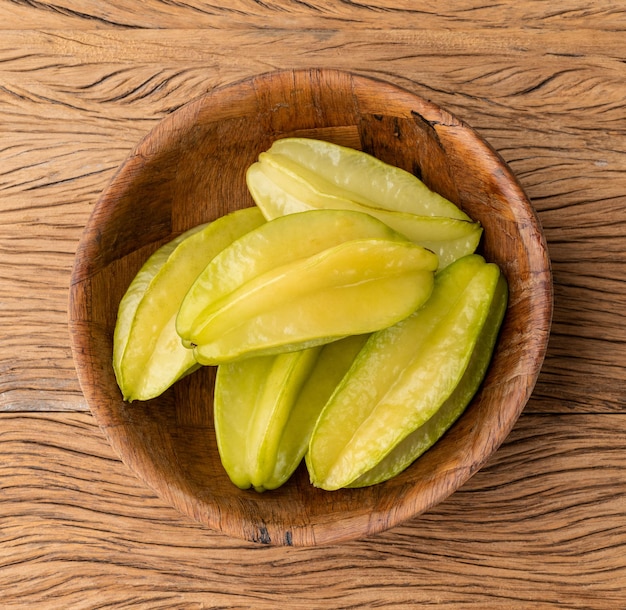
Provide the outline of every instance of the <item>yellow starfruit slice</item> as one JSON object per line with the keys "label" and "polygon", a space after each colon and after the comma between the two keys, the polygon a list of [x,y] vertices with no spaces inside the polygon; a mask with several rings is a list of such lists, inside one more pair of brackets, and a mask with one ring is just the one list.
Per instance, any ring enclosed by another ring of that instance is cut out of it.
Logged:
{"label": "yellow starfruit slice", "polygon": [[125,400],[147,400],[158,396],[179,379],[199,367],[192,350],[184,347],[176,331],[175,322],[180,303],[196,278],[212,258],[237,238],[264,223],[264,218],[259,209],[252,207],[225,216],[211,223],[193,228],[158,249],[144,264],[131,283],[119,305],[113,343],[113,365],[117,381]]}
{"label": "yellow starfruit slice", "polygon": [[348,486],[374,468],[408,436],[429,421],[447,401],[461,382],[489,315],[494,298],[499,298],[502,287],[502,276],[498,267],[477,255],[468,255],[438,273],[431,298],[411,316],[389,328],[373,334],[323,410],[312,434],[306,460],[312,483],[328,491]]}
{"label": "yellow starfruit slice", "polygon": [[262,153],[259,161],[250,166],[246,175],[248,188],[253,198],[268,220],[287,214],[313,209],[337,209],[354,210],[370,214],[415,243],[433,251],[438,255],[440,270],[457,259],[474,252],[479,244],[482,233],[482,228],[479,223],[462,219],[438,216],[422,216],[407,212],[371,207],[347,198],[349,194],[342,196],[321,190],[328,185],[316,177],[311,177],[307,180],[300,174],[301,168],[297,167],[282,155],[273,155]]}
{"label": "yellow starfruit slice", "polygon": [[423,216],[441,216],[466,220],[472,220],[461,209],[452,202],[430,189],[414,175],[402,169],[386,163],[364,152],[317,139],[292,137],[276,140],[267,152],[270,155],[280,155],[289,160],[298,167],[297,171],[306,179],[319,186],[319,190],[358,202],[370,207],[411,213]]}
{"label": "yellow starfruit slice", "polygon": [[330,210],[317,210],[281,217],[269,222],[236,241],[213,260],[199,276],[181,304],[177,320],[177,330],[187,345],[192,346],[197,360],[203,364],[219,364],[241,358],[303,349],[351,335],[368,333],[397,322],[422,304],[430,296],[437,259],[435,254],[410,242],[373,217],[357,212]]}

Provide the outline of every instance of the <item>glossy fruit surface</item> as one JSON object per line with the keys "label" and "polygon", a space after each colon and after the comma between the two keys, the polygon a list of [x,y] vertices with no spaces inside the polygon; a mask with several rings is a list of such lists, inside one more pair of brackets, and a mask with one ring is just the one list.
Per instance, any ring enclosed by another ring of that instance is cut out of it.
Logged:
{"label": "glossy fruit surface", "polygon": [[280,155],[298,166],[298,172],[318,185],[325,185],[318,190],[327,190],[332,194],[354,200],[370,207],[401,211],[428,216],[444,216],[466,220],[471,220],[463,211],[451,202],[429,188],[414,175],[360,151],[320,140],[308,138],[284,138],[275,141],[267,153],[271,155]]}
{"label": "glossy fruit surface", "polygon": [[276,488],[286,482],[289,473],[293,473],[302,460],[308,448],[310,437],[320,412],[347,371],[367,339],[369,335],[354,335],[322,346],[315,364],[302,387],[285,425],[278,453],[274,472],[266,484],[266,488]]}
{"label": "glossy fruit surface", "polygon": [[219,364],[241,358],[303,349],[355,334],[364,334],[391,325],[407,316],[427,299],[431,292],[438,258],[433,253],[408,241],[371,216],[357,212],[318,210],[281,217],[269,222],[235,242],[211,262],[197,279],[182,303],[177,320],[177,330],[187,345],[193,346],[196,359],[203,364]]}
{"label": "glossy fruit surface", "polygon": [[[260,153],[259,160],[248,169],[246,177],[248,187],[256,203],[268,220],[284,215],[314,209],[354,210],[370,214],[415,243],[435,252],[439,258],[439,268],[443,268],[455,260],[476,251],[483,230],[479,223],[455,217],[417,214],[392,208],[393,201],[385,201],[386,207],[373,207],[374,203],[370,204],[360,202],[357,194],[340,190],[321,176],[316,175],[281,154]],[[376,171],[370,178],[375,185]],[[369,160],[370,156],[354,151],[358,155],[363,155]],[[353,155],[349,153],[347,166]],[[395,176],[387,176],[391,181]],[[446,208],[451,214],[455,212]]]}
{"label": "glossy fruit surface", "polygon": [[219,366],[216,378],[214,405],[214,419],[217,442],[222,463],[233,483],[243,489],[253,487],[258,491],[274,489],[284,484],[297,468],[305,454],[313,427],[321,410],[337,384],[366,340],[366,336],[354,336],[320,347],[272,356],[264,356],[245,359]]}
{"label": "glossy fruit surface", "polygon": [[158,396],[181,377],[195,369],[198,365],[192,351],[183,346],[175,328],[175,321],[180,304],[189,288],[210,260],[236,238],[264,223],[264,218],[257,208],[248,208],[225,216],[209,224],[200,225],[181,235],[158,249],[146,262],[134,278],[120,303],[114,337],[113,364],[118,384],[126,400],[146,400]]}
{"label": "glossy fruit surface", "polygon": [[433,417],[453,392],[463,377],[489,314],[493,300],[501,285],[500,269],[477,255],[470,255],[457,261],[438,274],[432,295],[425,305],[408,318],[389,328],[373,334],[323,410],[312,435],[307,460],[312,484],[330,490],[350,485],[359,477],[373,468],[409,435]]}
{"label": "glossy fruit surface", "polygon": [[[284,429],[301,388],[317,359],[320,348],[312,348],[296,352],[252,358],[220,366],[216,377],[214,417],[218,447],[223,465],[234,484],[243,489],[254,487],[258,492],[272,487],[271,480],[276,470],[279,448]],[[290,474],[282,470],[276,477],[281,480]]]}
{"label": "glossy fruit surface", "polygon": [[374,467],[356,479],[349,487],[362,487],[380,483],[397,475],[405,469],[421,455],[433,446],[461,415],[477,391],[486,373],[492,357],[499,331],[506,309],[508,297],[508,287],[504,277],[500,275],[486,321],[473,350],[468,366],[459,382],[447,399],[431,417],[403,440]]}

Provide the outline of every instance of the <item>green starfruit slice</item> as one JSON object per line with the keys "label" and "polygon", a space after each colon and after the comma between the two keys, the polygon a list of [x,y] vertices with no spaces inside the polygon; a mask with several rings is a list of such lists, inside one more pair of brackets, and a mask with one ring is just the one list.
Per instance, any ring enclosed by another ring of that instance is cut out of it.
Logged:
{"label": "green starfruit slice", "polygon": [[313,209],[335,209],[354,210],[370,214],[415,243],[435,252],[439,258],[439,269],[443,268],[455,260],[475,251],[479,243],[482,232],[481,224],[467,220],[437,216],[422,216],[411,213],[367,206],[348,198],[349,193],[343,196],[319,190],[329,186],[316,176],[306,179],[299,173],[303,170],[285,156],[261,153],[259,161],[250,166],[246,175],[248,188],[253,198],[268,220],[287,214]]}
{"label": "green starfruit slice", "polygon": [[491,360],[499,331],[506,310],[508,295],[508,288],[504,276],[500,276],[486,321],[472,353],[469,364],[459,383],[449,397],[434,414],[431,418],[404,439],[373,468],[356,479],[349,487],[362,487],[380,483],[398,475],[435,444],[462,414],[478,390],[484,378]]}
{"label": "green starfruit slice", "polygon": [[310,435],[318,415],[337,384],[366,340],[367,336],[354,336],[320,347],[272,356],[253,357],[219,366],[216,378],[214,408],[214,417],[218,448],[223,465],[234,484],[243,489],[254,487],[258,492],[278,488],[288,480],[301,462],[308,446]]}
{"label": "green starfruit slice", "polygon": [[291,351],[326,343],[348,335],[368,333],[391,325],[406,317],[428,299],[433,287],[433,269],[437,258],[426,250],[412,244],[378,239],[350,241],[303,260],[286,265],[242,286],[215,308],[197,329],[194,352],[198,361],[203,364],[217,364],[242,357]]}
{"label": "green starfruit slice", "polygon": [[241,358],[303,349],[330,342],[348,335],[369,333],[394,323],[407,316],[427,299],[431,292],[437,261],[435,254],[408,241],[371,216],[357,212],[329,210],[317,210],[281,217],[269,222],[236,241],[208,264],[184,299],[178,315],[177,330],[187,345],[193,346],[196,359],[203,364],[219,364]]}
{"label": "green starfruit slice", "polygon": [[431,419],[458,387],[468,366],[491,310],[492,304],[502,287],[500,268],[477,255],[470,255],[457,261],[437,274],[432,295],[422,308],[396,325],[373,334],[323,410],[312,434],[306,460],[312,483],[328,491],[348,486],[374,468],[408,436]]}
{"label": "green starfruit slice", "polygon": [[285,157],[298,167],[297,172],[323,192],[356,201],[366,206],[410,213],[422,216],[441,216],[470,221],[469,217],[453,203],[427,187],[424,183],[411,173],[386,163],[362,151],[311,138],[284,138],[275,141],[267,152],[270,155],[281,155],[285,164]]}
{"label": "green starfruit slice", "polygon": [[214,419],[218,448],[223,465],[233,483],[243,489],[253,487],[260,492],[271,487],[270,478],[275,471],[280,442],[293,405],[302,385],[315,363],[320,347],[273,356],[255,357],[219,366],[216,378],[214,405]]}
{"label": "green starfruit slice", "polygon": [[125,400],[146,400],[158,396],[179,379],[199,367],[192,350],[183,346],[175,328],[175,322],[179,306],[189,288],[210,260],[234,240],[265,222],[264,218],[258,208],[254,207],[229,214],[209,224],[198,226],[184,233],[160,248],[146,261],[131,283],[120,303],[114,334],[113,363],[117,381]]}

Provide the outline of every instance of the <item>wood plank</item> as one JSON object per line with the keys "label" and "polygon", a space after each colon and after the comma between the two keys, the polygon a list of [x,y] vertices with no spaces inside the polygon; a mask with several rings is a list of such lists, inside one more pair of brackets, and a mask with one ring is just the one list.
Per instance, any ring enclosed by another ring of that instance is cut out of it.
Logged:
{"label": "wood plank", "polygon": [[557,7],[544,3],[486,3],[479,0],[462,0],[449,8],[434,0],[424,0],[417,6],[410,0],[369,0],[365,2],[331,2],[327,0],[311,3],[294,0],[272,0],[261,2],[250,0],[231,0],[227,3],[192,0],[182,3],[148,0],[139,5],[131,0],[115,0],[103,3],[92,0],[66,0],[62,3],[56,2],[17,0],[0,0],[0,22],[5,29],[69,28],[92,29],[117,28],[183,28],[218,27],[227,28],[252,27],[260,28],[275,27],[314,29],[340,27],[392,29],[406,27],[407,23],[419,28],[423,23],[429,27],[442,28],[459,25],[484,26],[500,29],[514,26],[570,28],[583,23],[599,29],[618,29],[624,22],[623,6],[615,0],[600,0],[590,5],[579,0],[562,0]]}
{"label": "wood plank", "polygon": [[74,608],[179,607],[270,608],[283,601],[291,607],[340,608],[368,607],[395,608],[436,603],[445,608],[545,608],[556,607],[602,609],[623,607],[626,601],[626,501],[623,472],[626,467],[626,419],[619,415],[589,416],[523,415],[507,442],[461,490],[426,515],[367,540],[313,549],[256,546],[207,531],[166,506],[118,461],[88,414],[0,414],[0,601],[3,607]]}

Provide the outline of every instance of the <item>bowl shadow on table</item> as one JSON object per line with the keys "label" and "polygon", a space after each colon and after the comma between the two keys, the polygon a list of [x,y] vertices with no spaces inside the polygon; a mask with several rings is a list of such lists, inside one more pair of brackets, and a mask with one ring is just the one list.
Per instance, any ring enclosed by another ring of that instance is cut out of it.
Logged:
{"label": "bowl shadow on table", "polygon": [[[124,462],[172,506],[209,527],[254,542],[302,546],[337,542],[376,533],[423,512],[452,493],[484,463],[507,435],[529,397],[545,353],[552,306],[551,279],[545,244],[536,216],[521,188],[499,156],[463,123],[431,103],[388,83],[338,72],[314,70],[266,74],[214,92],[167,117],[134,150],[97,203],[78,250],[70,294],[70,326],[74,356],[81,385],[94,416]],[[421,176],[429,186],[458,204],[485,228],[480,252],[501,266],[510,285],[510,303],[492,364],[481,390],[464,415],[435,447],[399,476],[383,484],[363,489],[323,492],[312,487],[302,466],[284,487],[264,494],[235,488],[220,463],[212,425],[212,393],[215,369],[208,366],[185,378],[159,398],[143,403],[124,404],[116,384],[111,363],[113,330],[119,301],[138,269],[155,249],[186,229],[252,203],[245,184],[245,170],[275,138],[289,135],[312,136],[361,149]]]}

